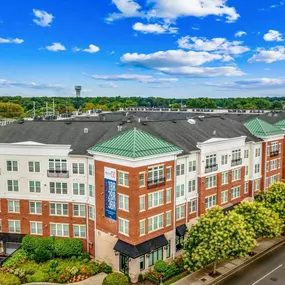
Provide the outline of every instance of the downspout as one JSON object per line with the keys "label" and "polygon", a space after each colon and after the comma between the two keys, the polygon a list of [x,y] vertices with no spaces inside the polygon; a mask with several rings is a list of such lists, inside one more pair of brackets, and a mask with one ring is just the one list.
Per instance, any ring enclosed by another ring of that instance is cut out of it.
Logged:
{"label": "downspout", "polygon": [[95,171],[95,161],[94,156],[93,154],[92,161],[93,174],[94,190],[94,257],[96,260],[96,244],[97,246],[96,237],[96,233],[97,219],[96,202],[97,202],[96,195],[96,183],[95,176],[96,178]]}
{"label": "downspout", "polygon": [[85,212],[86,218],[86,231],[87,247],[87,252],[90,253],[89,250],[90,252],[89,235],[89,202],[88,204],[89,200],[89,166],[88,157],[86,157],[87,163],[87,168],[86,166],[87,170],[86,169],[87,173],[87,200]]}
{"label": "downspout", "polygon": [[[266,174],[267,170],[267,166],[268,152],[267,154],[268,149],[267,151],[268,144],[266,143],[268,143],[266,140],[265,145],[265,158],[264,162],[265,160],[264,167],[265,168],[264,175],[264,192],[266,192],[266,182],[267,172]],[[270,164],[269,167],[270,169]],[[262,160],[261,161],[262,163]]]}
{"label": "downspout", "polygon": [[174,155],[174,162],[173,179],[173,187],[174,185],[173,194],[174,192],[173,197],[173,233],[172,250],[172,258],[175,259],[176,251],[176,171],[177,159],[177,155]]}

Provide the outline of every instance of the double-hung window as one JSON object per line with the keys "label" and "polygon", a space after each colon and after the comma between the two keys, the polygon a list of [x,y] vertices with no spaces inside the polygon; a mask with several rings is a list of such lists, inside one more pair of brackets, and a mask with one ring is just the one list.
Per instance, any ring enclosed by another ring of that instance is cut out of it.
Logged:
{"label": "double-hung window", "polygon": [[85,217],[86,215],[86,208],[84,204],[73,204],[73,216],[76,217]]}
{"label": "double-hung window", "polygon": [[139,223],[140,227],[140,236],[141,236],[145,235],[145,220],[141,220]]}
{"label": "double-hung window", "polygon": [[170,203],[171,201],[171,190],[173,189],[169,188],[167,189],[166,190],[166,203]]}
{"label": "double-hung window", "polygon": [[196,171],[196,160],[192,160],[194,161],[189,161],[189,172],[193,172]]}
{"label": "double-hung window", "polygon": [[139,197],[139,202],[140,212],[145,210],[145,195],[143,195]]}
{"label": "double-hung window", "polygon": [[179,164],[181,165],[177,165],[176,168],[176,176],[184,175],[185,171],[185,165],[183,164]]}
{"label": "double-hung window", "polygon": [[195,192],[196,190],[196,180],[189,180],[188,185],[188,192]]}
{"label": "double-hung window", "polygon": [[20,213],[20,201],[18,200],[8,200],[8,212],[11,213]]}
{"label": "double-hung window", "polygon": [[141,172],[140,174],[139,172],[139,179],[140,187],[144,187],[145,185],[145,172]]}
{"label": "double-hung window", "polygon": [[69,237],[69,226],[70,225],[66,224],[50,223],[50,235],[52,236],[65,237]]}
{"label": "double-hung window", "polygon": [[221,194],[221,203],[224,204],[222,203],[227,203],[228,201],[228,190],[224,190],[226,191],[222,191]]}
{"label": "double-hung window", "polygon": [[84,196],[85,194],[85,184],[83,183],[73,183],[73,195],[79,195]]}
{"label": "double-hung window", "polygon": [[19,192],[19,181],[17,180],[8,180],[7,183],[8,187],[8,191],[11,192]]}
{"label": "double-hung window", "polygon": [[212,175],[214,176],[210,176],[206,177],[206,189],[208,189],[213,188],[217,186],[217,182],[216,175]]}
{"label": "double-hung window", "polygon": [[19,233],[21,232],[21,228],[20,221],[18,220],[8,220],[8,225],[9,233]]}
{"label": "double-hung window", "polygon": [[155,207],[163,205],[164,201],[164,191],[162,190],[163,191],[159,191],[148,194],[148,207],[149,209]]}
{"label": "double-hung window", "polygon": [[41,193],[41,182],[39,181],[29,181],[29,191],[32,193]]}
{"label": "double-hung window", "polygon": [[73,174],[82,174],[83,176],[84,172],[84,163],[74,163],[72,164]]}
{"label": "double-hung window", "polygon": [[148,231],[149,233],[157,230],[163,228],[163,221],[164,215],[163,213],[149,218],[148,219]]}
{"label": "double-hung window", "polygon": [[29,204],[30,208],[30,214],[42,214],[42,203],[40,202],[32,201],[31,200]]}
{"label": "double-hung window", "polygon": [[121,186],[128,187],[129,185],[129,173],[120,171],[118,171],[118,184]]}
{"label": "double-hung window", "polygon": [[129,196],[121,194],[119,194],[119,208],[120,210],[129,211]]}
{"label": "double-hung window", "polygon": [[118,219],[119,221],[119,233],[124,234],[122,235],[127,235],[128,237],[129,233],[129,221],[125,219],[120,218]]}
{"label": "double-hung window", "polygon": [[93,206],[89,206],[89,219],[93,219],[94,221],[95,217],[95,208]]}
{"label": "double-hung window", "polygon": [[212,154],[214,155],[210,155],[206,156],[206,168],[210,168],[211,167],[216,166],[217,162],[216,164],[216,154]]}
{"label": "double-hung window", "polygon": [[240,196],[240,188],[242,187],[238,186],[233,188],[232,187],[231,198],[234,199],[241,197]]}
{"label": "double-hung window", "polygon": [[185,193],[185,188],[184,184],[180,184],[182,185],[177,185],[176,188],[176,198],[184,197]]}
{"label": "double-hung window", "polygon": [[241,159],[241,149],[236,149],[238,150],[233,150],[232,153],[232,161],[236,161],[240,159]]}
{"label": "double-hung window", "polygon": [[76,238],[86,238],[86,225],[73,225],[73,236]]}
{"label": "double-hung window", "polygon": [[15,172],[18,171],[18,161],[6,161],[7,171],[11,172]]}
{"label": "double-hung window", "polygon": [[30,233],[33,235],[41,235],[43,234],[42,223],[43,222],[30,222]]}
{"label": "double-hung window", "polygon": [[255,174],[261,173],[260,172],[260,164],[255,164]]}
{"label": "double-hung window", "polygon": [[246,149],[244,151],[244,157],[245,159],[249,158],[249,151],[250,150]]}
{"label": "double-hung window", "polygon": [[256,179],[254,182],[254,191],[259,191],[260,189],[260,179]]}
{"label": "double-hung window", "polygon": [[214,195],[212,195],[205,198],[205,208],[208,209],[209,209],[215,206],[216,204],[216,194]]}
{"label": "double-hung window", "polygon": [[227,165],[228,163],[228,155],[222,155],[221,158],[221,165]]}
{"label": "double-hung window", "polygon": [[260,157],[261,149],[260,148],[256,148],[255,151],[255,157]]}
{"label": "double-hung window", "polygon": [[197,200],[191,200],[189,204],[189,212],[191,213],[195,213],[197,210]]}
{"label": "double-hung window", "polygon": [[172,179],[172,167],[170,166],[166,168],[166,180],[168,181]]}
{"label": "double-hung window", "polygon": [[90,176],[94,176],[94,165],[93,164],[89,164],[88,167],[89,174]]}
{"label": "double-hung window", "polygon": [[55,182],[50,182],[50,193],[53,194],[67,194],[67,183]]}
{"label": "double-hung window", "polygon": [[68,216],[68,204],[58,203],[50,203],[50,215],[55,216]]}
{"label": "double-hung window", "polygon": [[228,172],[223,172],[222,175],[222,185],[228,184]]}
{"label": "double-hung window", "polygon": [[34,172],[39,173],[40,171],[40,162],[33,161],[29,161],[28,164],[29,172]]}
{"label": "double-hung window", "polygon": [[166,224],[165,225],[166,227],[171,225],[171,213],[173,212],[169,211],[167,212],[166,213]]}
{"label": "double-hung window", "polygon": [[176,207],[176,220],[179,220],[185,218],[185,206],[184,205]]}
{"label": "double-hung window", "polygon": [[164,177],[164,167],[162,164],[161,166],[157,166],[149,168],[148,169],[148,184],[155,183],[162,180]]}
{"label": "double-hung window", "polygon": [[232,170],[232,181],[236,181],[241,179],[241,169],[234,169],[236,170]]}

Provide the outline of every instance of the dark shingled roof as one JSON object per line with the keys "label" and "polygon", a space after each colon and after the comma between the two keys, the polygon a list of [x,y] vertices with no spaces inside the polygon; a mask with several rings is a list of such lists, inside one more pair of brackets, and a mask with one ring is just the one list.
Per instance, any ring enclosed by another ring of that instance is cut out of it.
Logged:
{"label": "dark shingled roof", "polygon": [[[82,155],[87,154],[87,150],[96,144],[104,141],[118,135],[118,128],[119,122],[97,121],[82,120],[78,121],[73,121],[69,124],[65,121],[26,121],[22,124],[18,123],[13,123],[0,128],[0,143],[12,143],[28,141],[33,141],[45,144],[60,144],[71,145],[72,150],[71,154],[75,154]],[[183,149],[184,153],[188,153],[197,150],[197,143],[206,141],[214,137],[223,138],[229,138],[243,136],[247,136],[247,141],[260,141],[260,139],[252,135],[242,123],[220,116],[207,116],[207,117],[195,119],[196,123],[191,125],[187,120],[159,121],[149,121],[145,123],[140,123],[136,121],[122,124],[122,131],[131,129],[135,127],[151,134]],[[88,128],[88,133],[84,133],[84,128]]]}

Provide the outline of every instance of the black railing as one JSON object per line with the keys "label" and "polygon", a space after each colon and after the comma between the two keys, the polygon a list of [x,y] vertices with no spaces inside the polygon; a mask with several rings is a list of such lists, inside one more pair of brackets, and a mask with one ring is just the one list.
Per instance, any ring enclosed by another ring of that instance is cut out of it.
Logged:
{"label": "black railing", "polygon": [[65,170],[47,170],[47,176],[50,177],[66,178],[69,178],[69,171]]}
{"label": "black railing", "polygon": [[240,165],[242,164],[242,160],[240,157],[239,159],[235,159],[231,161],[231,166],[235,166]]}
{"label": "black railing", "polygon": [[213,172],[218,170],[218,164],[213,164],[215,165],[210,165],[205,167],[205,173],[208,173]]}
{"label": "black railing", "polygon": [[163,178],[154,179],[152,180],[148,180],[147,185],[147,187],[150,188],[148,189],[153,188],[165,185],[166,180],[164,176]]}
{"label": "black railing", "polygon": [[272,157],[280,155],[279,154],[279,150],[273,150],[275,151],[270,151],[270,156]]}

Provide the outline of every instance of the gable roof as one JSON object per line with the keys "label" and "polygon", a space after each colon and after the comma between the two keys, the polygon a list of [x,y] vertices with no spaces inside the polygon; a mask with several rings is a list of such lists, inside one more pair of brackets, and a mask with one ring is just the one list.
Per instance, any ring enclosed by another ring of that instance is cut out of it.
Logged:
{"label": "gable roof", "polygon": [[285,129],[285,119],[283,119],[279,121],[274,124],[277,128],[284,129]]}
{"label": "gable roof", "polygon": [[284,134],[284,131],[277,127],[273,125],[258,118],[256,118],[246,122],[244,124],[249,131],[254,135],[258,137],[264,137],[280,135]]}
{"label": "gable roof", "polygon": [[132,129],[124,132],[110,139],[97,144],[89,149],[89,151],[122,156],[124,157],[137,158],[154,155],[172,152],[182,151],[182,149],[165,141],[137,128]]}

